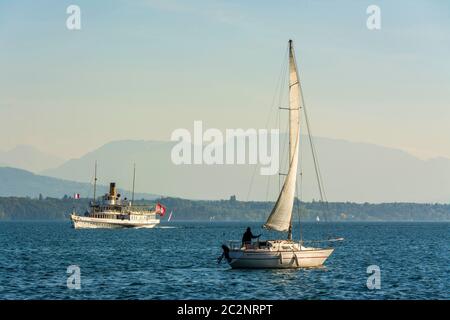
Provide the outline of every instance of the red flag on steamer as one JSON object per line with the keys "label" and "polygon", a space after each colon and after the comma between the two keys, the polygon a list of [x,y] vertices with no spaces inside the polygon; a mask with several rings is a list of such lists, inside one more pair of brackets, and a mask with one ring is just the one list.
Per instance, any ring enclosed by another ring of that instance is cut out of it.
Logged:
{"label": "red flag on steamer", "polygon": [[161,217],[163,217],[166,211],[166,207],[161,204],[158,202],[155,207],[156,213],[159,213]]}

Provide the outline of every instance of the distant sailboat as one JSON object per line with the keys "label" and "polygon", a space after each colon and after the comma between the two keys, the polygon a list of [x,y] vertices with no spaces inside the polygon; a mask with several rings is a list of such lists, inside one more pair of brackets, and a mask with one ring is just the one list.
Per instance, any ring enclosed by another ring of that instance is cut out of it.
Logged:
{"label": "distant sailboat", "polygon": [[167,222],[170,222],[172,218],[173,211],[171,211],[167,220]]}
{"label": "distant sailboat", "polygon": [[292,214],[295,197],[297,175],[298,173],[298,161],[300,129],[301,91],[293,45],[290,39],[289,44],[289,148],[289,169],[283,185],[276,202],[264,226],[267,229],[288,233],[287,239],[260,241],[259,240],[255,243],[241,243],[241,241],[230,241],[226,244],[222,245],[223,254],[219,261],[224,257],[232,268],[289,268],[312,267],[321,266],[335,249],[327,248],[304,247],[302,242],[294,242],[292,239]]}
{"label": "distant sailboat", "polygon": [[316,216],[316,221],[319,222],[320,222],[320,220],[319,216]]}

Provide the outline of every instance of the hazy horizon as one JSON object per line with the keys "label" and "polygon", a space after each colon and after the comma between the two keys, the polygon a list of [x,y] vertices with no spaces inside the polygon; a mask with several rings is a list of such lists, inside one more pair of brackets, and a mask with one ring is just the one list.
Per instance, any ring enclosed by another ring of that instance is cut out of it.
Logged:
{"label": "hazy horizon", "polygon": [[[372,145],[377,147],[381,147],[394,150],[402,151],[420,160],[426,161],[441,158],[450,160],[450,156],[445,156],[435,155],[427,157],[419,154],[417,154],[410,150],[406,149],[398,148],[390,146],[367,142],[361,141],[354,141],[347,139],[319,136],[314,136],[313,139],[327,139],[339,141],[350,142],[356,144],[361,144]],[[123,139],[107,141],[101,144],[83,152],[76,156],[69,158],[63,158],[53,153],[44,153],[50,157],[54,157],[63,162],[78,159],[88,154],[97,150],[102,147],[111,143],[120,142],[124,142],[128,141],[135,142],[141,141],[150,142],[171,142],[170,139],[148,139]],[[24,144],[19,144],[8,149],[0,149],[0,153],[6,153],[14,151],[18,149],[24,149],[31,148],[39,152],[45,152],[37,146]],[[205,146],[209,143],[205,142],[203,146]],[[280,132],[280,134],[285,134],[287,133]]]}
{"label": "hazy horizon", "polygon": [[9,150],[18,145],[31,145],[44,152],[67,160],[77,158],[113,140],[170,140],[170,133],[177,128],[192,128],[193,120],[202,120],[206,126],[220,129],[231,128],[265,128],[288,38],[294,39],[304,92],[315,135],[325,137],[379,145],[404,150],[423,159],[438,157],[450,158],[450,112],[448,108],[450,80],[450,21],[450,3],[417,1],[412,5],[406,1],[376,1],[381,10],[382,30],[370,31],[366,26],[368,1],[354,2],[288,1],[283,3],[222,1],[194,1],[187,4],[180,1],[138,1],[131,4],[120,0],[108,2],[108,6],[83,0],[76,3],[81,9],[82,30],[70,32],[66,27],[66,9],[71,1],[39,1],[0,2],[0,124],[4,134],[0,135],[0,150]]}

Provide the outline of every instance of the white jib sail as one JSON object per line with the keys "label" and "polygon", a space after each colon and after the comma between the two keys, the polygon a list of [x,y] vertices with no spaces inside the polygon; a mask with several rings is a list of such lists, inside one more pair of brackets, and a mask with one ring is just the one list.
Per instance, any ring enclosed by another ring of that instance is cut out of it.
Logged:
{"label": "white jib sail", "polygon": [[298,162],[300,115],[300,86],[292,41],[289,41],[289,71],[290,75],[289,84],[289,157],[289,169],[282,188],[276,203],[264,226],[266,228],[278,231],[288,231],[291,221],[296,187],[296,183]]}

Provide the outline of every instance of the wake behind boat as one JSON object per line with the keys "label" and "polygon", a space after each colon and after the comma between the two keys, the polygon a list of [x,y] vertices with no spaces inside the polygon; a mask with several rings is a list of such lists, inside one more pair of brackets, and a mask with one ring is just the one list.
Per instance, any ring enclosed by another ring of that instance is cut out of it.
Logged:
{"label": "wake behind boat", "polygon": [[334,248],[326,248],[304,247],[302,241],[296,242],[292,240],[292,214],[295,197],[296,185],[298,170],[298,160],[300,133],[300,113],[303,103],[302,95],[292,41],[290,39],[289,44],[289,109],[289,153],[289,169],[275,205],[264,226],[267,229],[288,233],[288,239],[260,241],[230,241],[222,245],[223,253],[219,261],[224,257],[232,268],[289,268],[320,267],[333,252]]}

